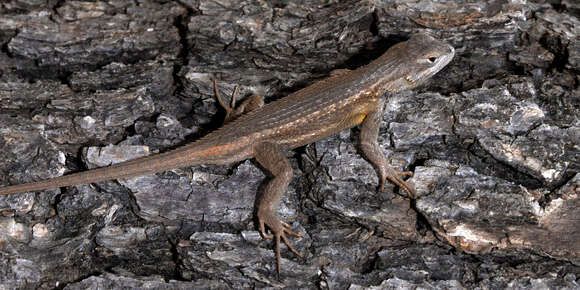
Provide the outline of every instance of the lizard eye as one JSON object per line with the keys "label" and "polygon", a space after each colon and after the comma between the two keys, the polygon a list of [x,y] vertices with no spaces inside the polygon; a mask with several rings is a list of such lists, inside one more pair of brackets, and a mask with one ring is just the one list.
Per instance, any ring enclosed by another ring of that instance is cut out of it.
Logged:
{"label": "lizard eye", "polygon": [[429,63],[433,64],[437,59],[437,57],[433,56],[429,57],[427,59]]}

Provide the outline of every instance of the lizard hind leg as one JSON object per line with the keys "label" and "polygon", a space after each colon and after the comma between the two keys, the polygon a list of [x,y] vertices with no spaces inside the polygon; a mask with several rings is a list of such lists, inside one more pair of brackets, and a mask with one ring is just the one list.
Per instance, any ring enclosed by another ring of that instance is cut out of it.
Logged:
{"label": "lizard hind leg", "polygon": [[[277,206],[283,193],[285,192],[293,175],[290,163],[284,154],[276,144],[268,143],[265,142],[254,145],[254,154],[256,161],[271,173],[273,177],[266,185],[263,191],[256,196],[256,211],[261,235],[265,238],[273,238],[275,243],[276,267],[278,274],[280,273],[280,262],[281,258],[280,251],[280,239],[296,256],[303,257],[292,245],[288,240],[287,235],[291,235],[298,238],[300,235],[291,230],[288,224],[281,221],[279,217],[275,215],[274,210]],[[270,229],[271,234],[266,234],[266,227]]]}
{"label": "lizard hind leg", "polygon": [[235,86],[231,97],[231,102],[228,106],[220,96],[216,78],[214,76],[213,80],[214,92],[216,96],[218,102],[222,108],[226,111],[226,115],[224,119],[224,124],[236,119],[240,116],[250,111],[254,110],[263,106],[264,102],[263,97],[257,94],[252,95],[243,100],[241,104],[236,107],[236,94],[239,86]]}

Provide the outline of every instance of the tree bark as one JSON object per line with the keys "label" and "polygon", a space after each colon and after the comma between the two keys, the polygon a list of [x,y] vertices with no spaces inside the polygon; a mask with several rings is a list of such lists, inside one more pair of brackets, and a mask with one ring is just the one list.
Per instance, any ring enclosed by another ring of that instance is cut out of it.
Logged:
{"label": "tree bark", "polygon": [[260,93],[270,102],[328,76],[331,70],[363,66],[394,44],[418,32],[428,32],[456,47],[455,60],[423,87],[387,98],[379,141],[395,167],[415,172],[409,181],[418,191],[417,199],[409,202],[403,191],[389,184],[384,192],[375,192],[378,181],[374,168],[360,157],[353,142],[359,133],[356,128],[293,151],[291,158],[294,177],[276,212],[303,236],[291,240],[304,257],[300,259],[283,247],[281,277],[276,276],[272,241],[260,238],[253,217],[254,194],[263,187],[265,174],[252,160],[228,166],[199,166],[134,178],[0,197],[0,285],[9,288],[117,289],[121,288],[160,289],[280,287],[337,289],[426,288],[580,288],[580,76],[580,4],[569,0],[555,4],[543,1],[422,1],[410,3],[403,1],[166,1],[160,0],[87,2],[6,0],[0,6],[0,186],[44,179],[174,148],[197,139],[220,126],[224,116],[213,94],[212,78],[216,76],[221,95],[228,97],[238,85],[238,99]]}

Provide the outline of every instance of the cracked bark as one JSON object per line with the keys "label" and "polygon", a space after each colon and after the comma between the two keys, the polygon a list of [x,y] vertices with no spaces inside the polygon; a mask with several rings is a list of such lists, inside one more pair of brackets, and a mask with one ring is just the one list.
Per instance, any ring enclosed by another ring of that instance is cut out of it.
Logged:
{"label": "cracked bark", "polygon": [[263,185],[264,173],[250,161],[228,166],[200,166],[141,177],[25,194],[0,197],[0,282],[6,288],[169,288],[268,287],[354,289],[394,287],[470,288],[580,288],[579,159],[580,6],[569,0],[556,5],[537,1],[528,3],[447,1],[407,3],[389,1],[279,2],[272,6],[260,1],[104,1],[100,2],[12,0],[0,3],[0,161],[0,181],[2,185],[42,179],[170,149],[196,139],[219,126],[223,116],[213,95],[211,76],[218,75],[221,96],[230,96],[234,86],[239,85],[238,96],[265,95],[267,101],[282,97],[329,74],[334,69],[359,67],[414,32],[427,31],[454,45],[458,54],[451,64],[424,87],[388,98],[379,139],[395,167],[414,169],[413,183],[420,194],[414,203],[403,198],[391,184],[384,193],[376,193],[377,178],[374,169],[355,152],[356,128],[296,150],[291,160],[295,176],[277,212],[304,236],[293,241],[306,258],[300,260],[284,250],[281,280],[275,276],[272,244],[258,235],[252,217],[255,192]]}

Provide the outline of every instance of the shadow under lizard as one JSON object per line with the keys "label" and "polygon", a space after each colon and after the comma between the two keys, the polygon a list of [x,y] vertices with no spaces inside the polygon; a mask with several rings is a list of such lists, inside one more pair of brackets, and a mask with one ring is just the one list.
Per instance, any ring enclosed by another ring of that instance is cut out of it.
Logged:
{"label": "shadow under lizard", "polygon": [[[380,179],[379,190],[383,190],[387,179],[406,191],[410,197],[414,197],[414,189],[401,178],[402,173],[391,168],[377,141],[380,123],[383,114],[386,98],[395,93],[415,87],[438,72],[450,62],[454,55],[453,47],[426,34],[415,34],[407,41],[396,44],[371,63],[355,70],[337,70],[326,79],[319,81],[284,98],[264,105],[260,97],[254,94],[238,107],[225,105],[217,93],[218,101],[226,110],[226,122],[221,128],[192,143],[168,152],[127,161],[109,166],[40,181],[0,188],[0,195],[32,191],[131,177],[200,164],[229,164],[253,158],[274,176],[256,196],[256,214],[261,235],[265,238],[273,238],[275,242],[276,270],[280,273],[280,241],[282,240],[295,255],[302,256],[289,242],[287,235],[300,236],[291,230],[289,225],[278,218],[274,212],[293,175],[292,169],[285,152],[316,141],[340,131],[357,125],[361,125],[360,140],[360,152],[375,168]],[[271,234],[266,233],[267,226]]]}

